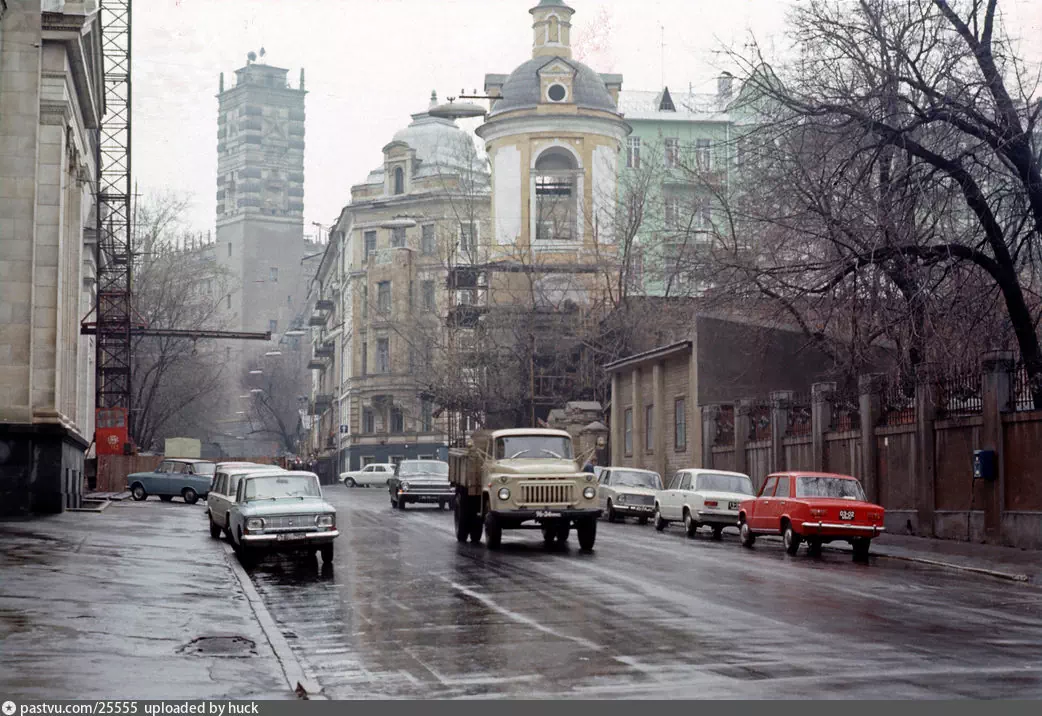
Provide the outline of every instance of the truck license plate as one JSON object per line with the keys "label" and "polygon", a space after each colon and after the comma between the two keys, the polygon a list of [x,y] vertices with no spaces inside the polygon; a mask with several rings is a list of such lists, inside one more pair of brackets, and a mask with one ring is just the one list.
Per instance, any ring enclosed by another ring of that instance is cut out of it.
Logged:
{"label": "truck license plate", "polygon": [[278,535],[277,541],[301,541],[305,539],[306,535],[302,533],[282,533]]}
{"label": "truck license plate", "polygon": [[549,511],[536,511],[536,518],[554,518],[561,517],[561,513],[557,512]]}
{"label": "truck license plate", "polygon": [[853,520],[855,515],[854,511],[850,510],[844,510],[839,513],[841,519],[846,520]]}

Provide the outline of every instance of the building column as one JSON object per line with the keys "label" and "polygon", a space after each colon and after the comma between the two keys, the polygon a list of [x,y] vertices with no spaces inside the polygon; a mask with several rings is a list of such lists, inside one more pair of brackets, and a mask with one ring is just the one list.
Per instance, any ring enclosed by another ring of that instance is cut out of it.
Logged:
{"label": "building column", "polygon": [[826,471],[825,456],[825,435],[830,428],[832,421],[832,403],[837,387],[836,382],[825,382],[812,384],[812,444],[813,464],[816,471],[822,472]]}
{"label": "building column", "polygon": [[862,484],[869,501],[879,504],[881,498],[879,482],[878,449],[876,430],[880,417],[881,409],[881,394],[884,376],[878,373],[859,376],[859,399],[862,452]]}
{"label": "building column", "polygon": [[720,406],[715,404],[705,406],[699,411],[701,415],[702,437],[702,449],[701,453],[702,461],[701,469],[713,469],[714,465],[712,450],[715,444],[716,438],[719,428],[718,423],[721,411]]}
{"label": "building column", "polygon": [[698,380],[697,339],[693,337],[691,354],[689,358],[688,371],[688,389],[686,401],[686,412],[691,421],[688,430],[690,444],[689,451],[690,458],[694,467],[703,468],[708,467],[703,463],[704,451],[704,434],[702,420],[702,412],[698,403],[699,387]]}
{"label": "building column", "polygon": [[641,389],[642,375],[640,368],[634,368],[632,375],[632,404],[633,418],[632,422],[633,430],[632,441],[633,453],[632,458],[634,467],[643,466],[645,449],[644,440],[644,403]]}
{"label": "building column", "polygon": [[[1001,536],[1001,520],[1004,503],[1005,476],[1003,454],[1003,433],[1002,414],[1011,410],[1011,383],[1015,362],[1013,353],[1008,351],[991,351],[982,356],[982,372],[983,423],[981,431],[981,449],[994,450],[996,479],[989,482],[985,481],[983,489],[984,525],[985,540],[992,543],[999,543]],[[972,514],[967,518],[972,520]]]}
{"label": "building column", "polygon": [[610,454],[609,465],[622,465],[623,447],[622,442],[623,438],[622,411],[622,396],[620,392],[621,381],[619,371],[612,372],[611,383],[610,439]]}
{"label": "building column", "polygon": [[935,368],[928,364],[923,364],[916,368],[916,467],[916,494],[917,522],[916,533],[920,535],[934,536],[935,489],[936,479],[935,431],[936,405]]}
{"label": "building column", "polygon": [[664,477],[667,470],[666,412],[665,408],[664,365],[659,362],[654,364],[652,372],[653,398],[653,433],[652,437],[653,443],[652,448],[654,452],[653,469]]}
{"label": "building column", "polygon": [[752,428],[752,409],[754,401],[750,399],[741,399],[734,404],[734,464],[736,472],[748,474],[748,458],[746,447]]}
{"label": "building column", "polygon": [[794,395],[793,391],[775,391],[770,393],[771,419],[771,435],[772,447],[769,468],[770,472],[781,472],[787,468],[785,455],[784,438],[787,432],[790,411]]}

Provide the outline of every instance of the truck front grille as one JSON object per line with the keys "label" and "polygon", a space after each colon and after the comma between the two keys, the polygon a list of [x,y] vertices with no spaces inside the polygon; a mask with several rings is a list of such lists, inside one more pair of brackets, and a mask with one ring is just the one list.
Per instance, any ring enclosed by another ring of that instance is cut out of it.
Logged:
{"label": "truck front grille", "polygon": [[575,494],[574,483],[544,483],[540,484],[521,484],[521,503],[527,505],[571,505],[575,500]]}

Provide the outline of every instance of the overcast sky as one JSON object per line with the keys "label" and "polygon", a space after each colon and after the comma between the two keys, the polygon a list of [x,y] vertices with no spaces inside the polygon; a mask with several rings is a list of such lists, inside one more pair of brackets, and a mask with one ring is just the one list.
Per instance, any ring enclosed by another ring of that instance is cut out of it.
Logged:
{"label": "overcast sky", "polygon": [[[537,0],[147,0],[134,6],[134,173],[143,194],[168,190],[192,196],[193,204],[187,223],[193,230],[211,230],[215,222],[217,101],[218,75],[225,71],[226,86],[234,85],[234,70],[245,64],[247,52],[265,47],[267,63],[290,69],[291,84],[296,87],[300,68],[306,69],[307,105],[305,172],[305,233],[317,231],[311,222],[330,225],[350,198],[350,188],[382,161],[381,149],[415,112],[425,111],[432,89],[441,97],[482,88],[485,73],[508,73],[531,56],[530,8]],[[764,46],[782,45],[786,4],[781,0],[571,0],[576,11],[574,43],[586,41],[592,52],[586,61],[598,71],[623,73],[625,89],[658,90],[664,82],[674,90],[711,91],[724,60],[717,51],[724,44],[743,44],[752,33]],[[1042,54],[1042,0],[1003,0],[1028,42],[1033,59]]]}

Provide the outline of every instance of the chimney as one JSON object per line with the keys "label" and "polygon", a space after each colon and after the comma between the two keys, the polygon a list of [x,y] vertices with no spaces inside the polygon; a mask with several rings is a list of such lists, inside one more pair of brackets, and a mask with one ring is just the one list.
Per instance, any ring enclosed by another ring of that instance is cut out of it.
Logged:
{"label": "chimney", "polygon": [[719,98],[723,100],[729,100],[732,98],[733,88],[733,75],[728,72],[724,72],[717,78],[717,88]]}

